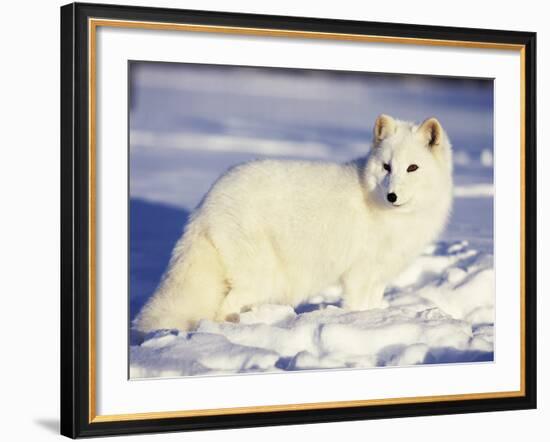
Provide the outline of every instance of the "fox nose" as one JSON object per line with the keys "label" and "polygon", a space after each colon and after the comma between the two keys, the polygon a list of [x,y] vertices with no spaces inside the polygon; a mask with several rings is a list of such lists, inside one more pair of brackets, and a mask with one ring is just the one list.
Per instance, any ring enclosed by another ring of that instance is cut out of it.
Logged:
{"label": "fox nose", "polygon": [[397,200],[397,195],[394,193],[392,192],[387,194],[387,200],[391,203],[395,203]]}

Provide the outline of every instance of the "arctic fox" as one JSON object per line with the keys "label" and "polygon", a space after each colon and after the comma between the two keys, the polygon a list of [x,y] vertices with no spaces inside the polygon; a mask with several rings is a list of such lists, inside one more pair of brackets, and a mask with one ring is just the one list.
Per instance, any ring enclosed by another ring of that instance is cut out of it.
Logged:
{"label": "arctic fox", "polygon": [[238,321],[239,313],[261,304],[270,303],[297,306],[331,284],[340,284],[343,288],[343,307],[353,310],[382,308],[384,289],[444,228],[452,205],[452,154],[449,139],[437,119],[429,117],[420,126],[380,114],[375,123],[372,147],[365,159],[342,164],[321,162],[262,160],[236,166],[220,177],[192,215],[184,233],[174,247],[169,265],[158,288],[133,322],[134,329],[145,332],[157,329],[193,329],[201,319]]}

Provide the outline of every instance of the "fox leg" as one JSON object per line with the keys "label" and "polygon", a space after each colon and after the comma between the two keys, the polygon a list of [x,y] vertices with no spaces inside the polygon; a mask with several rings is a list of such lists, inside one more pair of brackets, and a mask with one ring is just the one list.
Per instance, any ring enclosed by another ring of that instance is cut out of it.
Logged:
{"label": "fox leg", "polygon": [[224,298],[216,314],[215,319],[217,321],[221,321],[238,322],[239,314],[245,311],[261,301],[258,297],[257,291],[241,288],[232,288]]}
{"label": "fox leg", "polygon": [[387,302],[383,299],[384,297],[385,284],[373,281],[361,281],[351,277],[347,277],[342,280],[344,290],[343,297],[343,303],[345,308],[352,310],[366,310],[370,309],[383,308],[387,307]]}

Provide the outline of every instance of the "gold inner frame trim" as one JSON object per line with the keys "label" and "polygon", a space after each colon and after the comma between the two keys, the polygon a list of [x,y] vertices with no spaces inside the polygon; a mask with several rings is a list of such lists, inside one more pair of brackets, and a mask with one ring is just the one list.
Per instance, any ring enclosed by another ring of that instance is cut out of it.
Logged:
{"label": "gold inner frame trim", "polygon": [[[233,415],[250,413],[324,409],[451,401],[508,398],[525,396],[525,240],[525,98],[525,46],[520,44],[432,39],[302,31],[240,27],[132,21],[89,18],[88,22],[89,110],[89,233],[89,367],[89,406],[88,419],[90,423],[223,415]],[[96,29],[100,27],[129,28],[151,30],[178,31],[256,36],[302,38],[394,44],[402,44],[518,51],[520,55],[520,177],[521,218],[520,241],[520,386],[519,391],[507,391],[428,396],[291,404],[253,406],[215,409],[199,409],[138,413],[103,415],[96,415],[96,216]]]}

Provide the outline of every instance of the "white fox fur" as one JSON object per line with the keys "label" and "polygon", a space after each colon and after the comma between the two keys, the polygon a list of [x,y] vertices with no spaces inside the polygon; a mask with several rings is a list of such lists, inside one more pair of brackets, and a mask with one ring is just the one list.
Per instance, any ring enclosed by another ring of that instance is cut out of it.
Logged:
{"label": "white fox fur", "polygon": [[[384,289],[444,228],[452,204],[452,166],[451,145],[439,122],[434,117],[417,126],[382,114],[375,122],[373,147],[365,159],[342,164],[321,162],[264,160],[247,163],[231,169],[216,182],[192,215],[183,235],[175,245],[169,265],[158,288],[132,324],[139,331],[174,328],[189,330],[202,318],[220,321],[238,319],[238,314],[258,304],[275,303],[296,306],[330,285],[337,283],[343,286],[343,306],[354,311],[382,307]],[[391,192],[398,198],[392,203],[388,197]]]}

